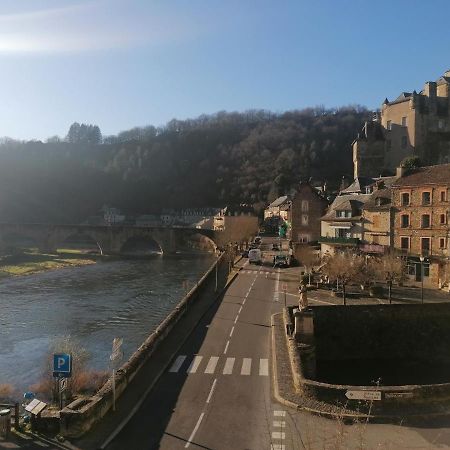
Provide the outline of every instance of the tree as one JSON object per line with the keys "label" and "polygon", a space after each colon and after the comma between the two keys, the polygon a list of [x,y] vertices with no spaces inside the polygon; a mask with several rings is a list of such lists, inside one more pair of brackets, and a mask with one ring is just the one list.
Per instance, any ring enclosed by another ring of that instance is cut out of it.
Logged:
{"label": "tree", "polygon": [[318,255],[316,251],[311,247],[307,245],[303,245],[297,253],[297,256],[299,260],[300,265],[305,266],[306,272],[308,275],[308,284],[311,284],[311,274],[314,267],[316,265],[319,263]]}
{"label": "tree", "polygon": [[361,272],[364,270],[365,261],[363,257],[346,252],[340,252],[329,256],[325,257],[324,265],[322,268],[323,273],[328,276],[331,281],[335,281],[342,287],[343,303],[346,306],[346,286],[351,281],[359,281]]}
{"label": "tree", "polygon": [[407,169],[411,169],[421,167],[421,161],[419,157],[417,156],[408,156],[403,159],[400,164],[401,167]]}
{"label": "tree", "polygon": [[400,282],[404,280],[406,272],[406,264],[402,258],[392,253],[389,253],[378,259],[376,263],[376,270],[379,276],[387,283],[388,287],[388,295],[389,303],[392,303],[392,286],[395,281]]}

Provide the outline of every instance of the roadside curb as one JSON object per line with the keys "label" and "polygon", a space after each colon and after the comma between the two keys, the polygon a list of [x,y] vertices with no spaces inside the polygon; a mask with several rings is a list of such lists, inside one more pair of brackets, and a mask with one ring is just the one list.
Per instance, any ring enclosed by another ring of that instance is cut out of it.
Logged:
{"label": "roadside curb", "polygon": [[364,419],[373,421],[396,422],[400,420],[403,422],[410,420],[421,420],[433,418],[437,418],[450,417],[450,411],[435,412],[416,414],[377,414],[353,413],[345,412],[341,410],[337,412],[333,412],[326,409],[335,406],[327,403],[323,405],[323,409],[319,408],[320,404],[318,401],[318,407],[314,408],[303,404],[294,402],[286,398],[280,393],[279,374],[279,370],[277,358],[277,347],[275,334],[276,326],[275,320],[284,313],[276,313],[271,316],[271,333],[272,355],[272,371],[273,393],[275,399],[280,403],[290,408],[298,411],[302,411],[319,416],[331,419],[346,419],[354,421]]}
{"label": "roadside curb", "polygon": [[213,301],[207,307],[193,326],[187,333],[185,337],[180,341],[176,351],[172,353],[167,363],[156,375],[142,395],[140,400],[135,405],[127,416],[118,426],[113,432],[98,448],[98,450],[104,450],[115,438],[122,430],[137,412],[144,402],[156,384],[167,370],[180,349],[190,337],[199,323],[210,310],[220,299],[231,284],[238,275],[240,271],[237,271],[233,274],[228,276],[227,280],[223,288],[216,295]]}

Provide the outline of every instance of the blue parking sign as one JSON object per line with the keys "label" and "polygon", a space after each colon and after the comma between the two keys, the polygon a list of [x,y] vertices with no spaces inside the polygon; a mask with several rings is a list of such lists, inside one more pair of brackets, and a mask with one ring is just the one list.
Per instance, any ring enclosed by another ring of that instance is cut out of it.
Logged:
{"label": "blue parking sign", "polygon": [[59,378],[66,378],[71,377],[72,369],[72,358],[70,354],[54,354],[53,361],[53,376]]}

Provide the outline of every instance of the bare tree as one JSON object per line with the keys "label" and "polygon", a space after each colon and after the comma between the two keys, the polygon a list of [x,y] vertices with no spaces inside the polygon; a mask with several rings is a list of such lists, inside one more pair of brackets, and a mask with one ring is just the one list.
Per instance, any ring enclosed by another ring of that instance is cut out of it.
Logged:
{"label": "bare tree", "polygon": [[332,281],[337,281],[342,286],[343,304],[346,305],[346,286],[351,281],[360,281],[362,272],[364,269],[365,261],[363,257],[345,252],[340,252],[330,256],[326,257],[325,263],[322,269],[323,273]]}
{"label": "bare tree", "polygon": [[395,281],[400,282],[404,280],[406,273],[406,264],[402,258],[392,253],[388,253],[382,257],[377,260],[376,266],[376,270],[379,276],[387,283],[388,287],[388,295],[389,303],[392,303],[392,286]]}
{"label": "bare tree", "polygon": [[311,284],[311,274],[313,270],[314,266],[318,265],[319,261],[318,255],[316,251],[311,247],[306,245],[301,247],[301,249],[297,252],[297,256],[299,260],[300,265],[303,265],[308,276],[308,284]]}

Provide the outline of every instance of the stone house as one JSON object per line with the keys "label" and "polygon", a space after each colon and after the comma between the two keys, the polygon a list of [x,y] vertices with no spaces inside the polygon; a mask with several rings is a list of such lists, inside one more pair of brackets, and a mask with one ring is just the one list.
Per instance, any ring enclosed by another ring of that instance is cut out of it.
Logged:
{"label": "stone house", "polygon": [[290,233],[290,238],[294,246],[297,245],[319,241],[321,233],[321,218],[325,212],[328,205],[327,199],[322,195],[308,182],[301,182],[298,187],[298,190],[292,199],[288,216],[288,220],[291,224]]}
{"label": "stone house", "polygon": [[288,220],[288,212],[290,208],[290,200],[289,196],[281,196],[275,200],[265,208],[264,213],[264,220],[269,219],[274,217],[278,217],[286,221]]}
{"label": "stone house", "polygon": [[378,255],[386,253],[389,249],[393,248],[393,231],[394,215],[391,203],[391,186],[395,181],[397,177],[384,177],[376,180],[370,187],[372,191],[370,198],[365,203],[362,210],[362,215],[364,227],[364,232],[363,241],[360,246],[361,253],[372,254]]}
{"label": "stone house", "polygon": [[398,172],[399,177],[392,187],[392,205],[394,209],[394,247],[404,253],[408,264],[408,272],[410,279],[419,282],[423,279],[424,285],[428,287],[440,287],[448,283],[449,271],[449,241],[450,233],[448,224],[450,208],[449,204],[450,186],[450,164],[423,167],[407,171],[399,167]]}
{"label": "stone house", "polygon": [[434,82],[426,82],[422,91],[404,92],[393,101],[385,100],[382,105],[380,114],[376,113],[372,121],[366,122],[361,132],[352,144],[354,167],[354,177],[377,175],[387,171],[392,173],[404,158],[410,156],[419,156],[424,164],[438,164],[450,162],[450,70]]}

